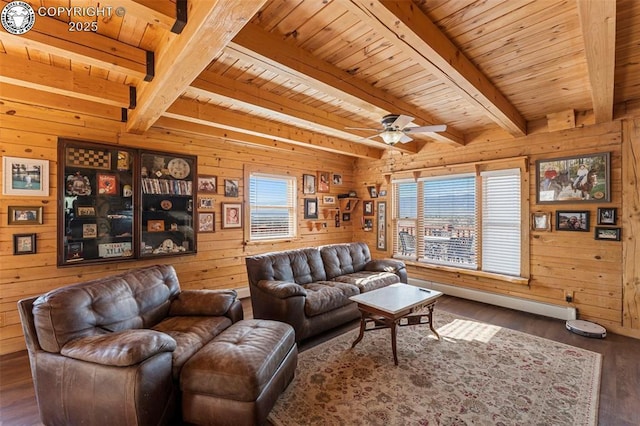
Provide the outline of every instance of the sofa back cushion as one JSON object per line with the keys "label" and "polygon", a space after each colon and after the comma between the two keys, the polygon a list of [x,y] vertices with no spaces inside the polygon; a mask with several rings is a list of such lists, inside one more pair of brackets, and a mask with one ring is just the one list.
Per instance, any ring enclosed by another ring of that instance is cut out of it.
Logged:
{"label": "sofa back cushion", "polygon": [[300,284],[305,284],[317,281],[322,281],[326,279],[325,271],[318,248],[306,248],[294,250],[269,253],[253,256],[246,257],[246,265],[250,284],[255,285],[262,280],[270,280],[294,282]]}
{"label": "sofa back cushion", "polygon": [[343,275],[361,271],[364,267],[371,259],[369,248],[365,243],[359,242],[354,243],[328,245],[320,247],[320,251],[326,272],[327,280]]}
{"label": "sofa back cushion", "polygon": [[33,313],[35,328],[40,345],[45,351],[58,352],[69,341],[77,338],[130,329],[151,327],[166,317],[169,311],[170,302],[180,291],[179,283],[174,268],[169,265],[157,265],[150,267],[132,270],[118,275],[101,278],[61,288],[40,296],[33,304]]}

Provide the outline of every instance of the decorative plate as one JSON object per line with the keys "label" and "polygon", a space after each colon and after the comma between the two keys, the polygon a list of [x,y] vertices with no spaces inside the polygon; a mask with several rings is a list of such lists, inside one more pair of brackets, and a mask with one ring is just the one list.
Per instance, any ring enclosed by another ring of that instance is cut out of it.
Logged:
{"label": "decorative plate", "polygon": [[172,207],[172,202],[169,200],[162,200],[160,203],[161,208],[164,210],[170,210]]}
{"label": "decorative plate", "polygon": [[171,176],[177,179],[184,179],[189,175],[190,171],[190,167],[187,161],[183,159],[179,158],[175,158],[170,160],[167,167]]}
{"label": "decorative plate", "polygon": [[69,175],[66,180],[66,189],[67,195],[76,195],[85,196],[90,195],[92,191],[90,182],[87,176],[82,176],[79,172],[74,175]]}

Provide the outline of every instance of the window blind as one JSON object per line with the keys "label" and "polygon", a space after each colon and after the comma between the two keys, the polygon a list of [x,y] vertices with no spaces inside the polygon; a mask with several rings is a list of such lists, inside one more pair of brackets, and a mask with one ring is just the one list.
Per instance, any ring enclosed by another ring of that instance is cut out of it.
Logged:
{"label": "window blind", "polygon": [[394,254],[404,256],[417,257],[417,252],[416,242],[417,240],[417,218],[418,200],[417,183],[414,181],[405,181],[394,184],[394,209],[396,236],[394,239]]}
{"label": "window blind", "polygon": [[519,169],[512,169],[482,173],[483,196],[482,243],[482,270],[516,276],[521,274],[521,192],[520,188],[521,182]]}
{"label": "window blind", "polygon": [[249,180],[250,228],[250,240],[262,240],[288,238],[296,237],[296,181],[294,177],[257,173],[252,173]]}

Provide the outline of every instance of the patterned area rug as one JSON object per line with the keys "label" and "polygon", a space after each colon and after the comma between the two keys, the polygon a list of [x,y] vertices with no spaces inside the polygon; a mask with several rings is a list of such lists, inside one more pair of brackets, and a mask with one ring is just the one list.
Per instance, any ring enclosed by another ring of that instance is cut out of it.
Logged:
{"label": "patterned area rug", "polygon": [[362,341],[352,350],[351,345],[357,336],[357,330],[353,330],[301,353],[295,378],[273,408],[268,420],[277,426],[298,425],[579,425],[597,425],[601,362],[601,354],[515,331],[459,317],[437,309],[434,313],[435,327],[442,339],[438,341],[426,324],[398,328],[398,367],[393,364],[389,329],[366,332]]}

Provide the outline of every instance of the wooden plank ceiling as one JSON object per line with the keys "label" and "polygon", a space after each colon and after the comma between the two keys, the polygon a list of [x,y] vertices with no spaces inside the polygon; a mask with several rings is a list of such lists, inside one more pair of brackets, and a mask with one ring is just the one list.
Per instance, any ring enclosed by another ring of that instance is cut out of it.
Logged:
{"label": "wooden plank ceiling", "polygon": [[[125,12],[98,17],[36,14],[35,28],[23,35],[12,35],[0,29],[0,96],[6,103],[38,105],[122,121],[126,132],[142,133],[152,126],[274,148],[296,145],[363,158],[380,158],[386,148],[414,154],[434,143],[447,143],[454,149],[485,133],[507,137],[526,136],[529,122],[591,111],[596,122],[611,121],[615,105],[640,99],[640,2],[633,0],[452,0],[390,1],[368,0],[208,0],[117,0]],[[374,131],[349,128],[381,128],[381,118],[388,113],[413,116],[415,125],[447,124],[446,132],[411,134],[413,142],[386,146]],[[106,3],[93,0],[30,0],[31,7],[102,7]],[[69,21],[97,22],[97,32],[69,32]]]}

